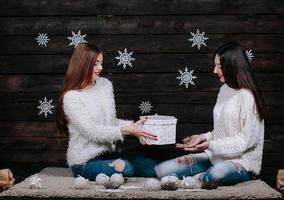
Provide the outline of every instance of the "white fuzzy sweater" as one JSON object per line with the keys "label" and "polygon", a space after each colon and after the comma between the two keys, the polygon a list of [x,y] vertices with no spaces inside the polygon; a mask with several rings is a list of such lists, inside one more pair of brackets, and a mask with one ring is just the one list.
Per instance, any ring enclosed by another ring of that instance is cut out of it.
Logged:
{"label": "white fuzzy sweater", "polygon": [[228,160],[241,164],[246,170],[255,174],[259,174],[261,169],[264,139],[264,120],[260,121],[257,112],[253,95],[248,89],[235,89],[231,88],[225,83],[220,89],[215,107],[213,112],[214,122],[214,130],[203,135],[210,141],[209,148],[205,151],[209,156],[210,159],[213,164],[219,161]]}
{"label": "white fuzzy sweater", "polygon": [[63,109],[68,121],[67,125],[69,132],[69,145],[67,151],[67,161],[69,166],[84,163],[93,158],[105,152],[110,151],[110,152],[115,150],[115,142],[119,140],[123,142],[123,137],[121,131],[121,127],[130,125],[132,121],[116,119],[116,114],[112,83],[105,78],[99,78],[96,82],[95,86],[91,88],[79,90],[71,90],[65,93],[63,100]]}

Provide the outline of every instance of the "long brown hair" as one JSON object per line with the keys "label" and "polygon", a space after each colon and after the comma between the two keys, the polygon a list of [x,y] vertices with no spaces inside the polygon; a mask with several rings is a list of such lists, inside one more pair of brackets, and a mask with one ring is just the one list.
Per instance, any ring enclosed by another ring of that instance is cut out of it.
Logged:
{"label": "long brown hair", "polygon": [[64,78],[61,90],[58,99],[56,114],[56,123],[57,127],[62,134],[66,135],[68,134],[67,121],[63,108],[63,98],[65,93],[71,90],[76,90],[85,88],[87,86],[92,84],[93,70],[96,63],[97,56],[102,53],[96,46],[86,43],[82,43],[76,46],[72,54],[66,74]]}
{"label": "long brown hair", "polygon": [[264,105],[264,101],[254,75],[251,64],[246,54],[245,50],[241,48],[239,44],[234,42],[230,42],[232,43],[227,43],[218,48],[214,55],[215,57],[217,54],[220,56],[221,68],[227,85],[235,89],[245,88],[251,91],[254,97],[256,104],[257,111],[259,116],[260,120],[264,119],[265,111]]}

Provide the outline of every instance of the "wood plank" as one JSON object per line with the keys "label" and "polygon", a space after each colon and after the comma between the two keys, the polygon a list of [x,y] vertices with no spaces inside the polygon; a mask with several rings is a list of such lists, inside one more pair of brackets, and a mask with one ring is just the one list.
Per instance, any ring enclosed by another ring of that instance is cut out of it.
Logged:
{"label": "wood plank", "polygon": [[[36,151],[40,150],[53,151],[67,151],[68,143],[68,138],[56,138],[34,137],[1,137],[0,144],[0,150],[4,152],[12,150],[26,150]],[[180,153],[182,154],[187,153],[182,150],[176,148],[174,144],[172,145],[163,145],[161,146],[157,145],[145,146],[140,144],[137,138],[133,138],[129,139],[127,137],[123,144],[119,144],[119,148],[126,150],[124,151],[129,151],[133,152],[138,151],[146,152],[151,151],[160,154],[163,152],[167,152],[171,154]],[[264,153],[266,158],[266,153],[272,154],[279,153],[284,153],[284,147],[278,142],[274,142],[267,139],[264,144]],[[179,139],[177,142],[181,142]]]}
{"label": "wood plank", "polygon": [[[20,165],[21,163],[37,164],[37,165],[45,163],[47,165],[65,165],[66,161],[66,151],[53,151],[39,150],[35,151],[27,150],[7,150],[6,152],[0,155],[0,163],[12,163],[15,165]],[[283,153],[264,153],[263,157],[262,174],[270,174],[284,167],[284,163],[282,159],[278,159],[282,157]],[[165,151],[148,151],[144,149],[144,155],[151,157],[154,159],[165,160],[172,158],[176,158],[174,156],[184,155],[183,151],[181,153],[175,152],[175,154],[170,154],[169,152],[165,153]],[[273,169],[273,171],[270,170]]]}
{"label": "wood plank", "polygon": [[8,150],[10,151],[5,151],[5,153],[1,153],[0,156],[0,162],[11,163],[23,163],[40,164],[44,163],[52,165],[61,165],[66,163],[66,151],[56,151],[48,150],[50,151],[42,150],[33,151],[29,150]]}
{"label": "wood plank", "polygon": [[[35,137],[56,138],[63,138],[68,136],[60,134],[56,127],[55,121],[7,121],[3,122],[3,120],[0,124],[1,133],[0,137],[11,137],[9,138],[18,137]],[[177,140],[180,140],[185,137],[194,134],[204,133],[213,129],[212,123],[183,123],[177,122]],[[282,131],[284,127],[284,124],[268,124],[265,120],[265,139],[270,140],[274,142],[284,141],[284,135]],[[132,120],[138,120],[133,118]]]}
{"label": "wood plank", "polygon": [[56,138],[57,137],[66,137],[66,136],[59,133],[56,126],[55,121],[50,122],[38,121],[11,121],[3,122],[3,121],[0,123],[1,137],[11,137],[9,138],[18,137],[43,137],[47,138],[52,137]]}
{"label": "wood plank", "polygon": [[[180,123],[186,123],[184,122],[195,123],[210,123],[213,121],[213,117],[212,113],[214,105],[194,104],[152,104],[153,107],[151,111],[151,114],[159,113],[165,115],[172,115],[178,118]],[[0,120],[5,121],[17,120],[18,121],[27,121],[31,120],[44,121],[50,121],[55,119],[55,109],[57,108],[52,108],[51,110],[53,114],[48,114],[46,118],[43,113],[39,115],[40,110],[36,107],[40,104],[36,101],[33,103],[5,104],[1,104],[0,108],[2,115],[0,115]],[[140,102],[137,102],[137,104],[116,104],[117,109],[118,117],[122,118],[131,119],[137,119],[141,115],[141,111],[139,109]],[[268,124],[277,123],[283,123],[284,115],[284,106],[267,106],[266,121]],[[55,104],[51,104],[55,106]]]}
{"label": "wood plank", "polygon": [[[144,146],[143,149],[137,149],[136,151],[144,154],[144,155],[149,157],[153,159],[165,160],[175,158],[183,155],[186,153],[183,151],[170,151],[165,149],[174,149],[174,146],[165,148],[165,146],[156,146],[154,150],[153,146]],[[283,169],[284,165],[284,160],[279,158],[281,157],[282,159],[283,152],[279,153],[271,153],[265,152],[263,155],[263,161],[262,161],[264,166],[269,166],[269,167],[273,166],[277,166],[279,170],[280,169]]]}
{"label": "wood plank", "polygon": [[47,150],[45,151],[53,150],[66,151],[68,146],[68,139],[66,138],[55,138],[35,137],[1,137],[0,143],[0,147],[1,151],[14,150],[35,150],[33,151],[42,150]]}
{"label": "wood plank", "polygon": [[105,16],[79,17],[70,16],[66,17],[4,17],[0,18],[0,22],[1,26],[6,28],[0,30],[0,35],[32,35],[35,33],[47,33],[50,35],[64,35],[69,32],[80,27],[82,31],[90,35],[99,34],[162,34],[182,34],[191,32],[195,32],[197,27],[207,33],[222,33],[220,34],[229,33],[271,33],[271,29],[275,33],[284,33],[283,15],[251,15],[247,16],[243,15],[213,15],[208,18],[208,15],[172,16],[113,16],[107,15]]}
{"label": "wood plank", "polygon": [[[199,123],[211,123],[213,120],[213,115],[212,113],[213,109],[213,105],[196,105],[186,104],[182,105],[168,104],[157,104],[153,105],[153,109],[152,114],[157,113],[167,115],[172,115],[179,119],[180,123],[190,122]],[[266,121],[268,124],[277,123],[283,124],[284,114],[284,106],[268,106],[267,109]],[[137,105],[132,106],[128,105],[117,104],[117,110],[118,116],[122,118],[131,118],[131,119],[135,118],[139,115],[137,111]]]}
{"label": "wood plank", "polygon": [[[214,105],[216,102],[218,91],[210,92],[197,92],[199,91],[194,92],[186,93],[188,92],[183,93],[181,98],[181,92],[160,92],[150,93],[146,96],[141,92],[122,92],[114,91],[116,103],[123,104],[127,103],[134,104],[138,104],[136,102],[149,101],[154,104],[162,104],[166,103],[173,104],[199,104],[197,105],[203,104],[207,104]],[[284,92],[266,92],[266,91],[262,93],[264,99],[265,105],[269,106],[273,106],[284,105]],[[10,96],[11,95],[4,94],[3,101],[7,102],[6,97],[12,99],[14,95]],[[19,100],[23,98],[26,99],[26,96],[22,95],[22,96],[15,97]],[[38,94],[38,98],[42,98],[43,94],[39,95]],[[51,96],[57,96],[57,93]]]}
{"label": "wood plank", "polygon": [[[126,141],[124,144],[120,145],[120,148],[126,150],[124,151],[133,152],[139,152],[153,158],[157,158],[166,159],[175,158],[184,154],[189,153],[179,149],[176,149],[175,145],[165,145],[157,146],[159,145],[144,146],[140,145],[140,144],[137,139],[134,141]],[[272,146],[276,144],[271,145],[271,141],[265,141],[264,146],[263,160],[263,164],[266,166],[272,166],[282,164],[284,164],[283,160],[276,157],[274,156],[277,155],[283,154],[284,150],[284,149],[278,142],[278,146],[274,147]]]}
{"label": "wood plank", "polygon": [[131,0],[123,0],[119,1],[113,0],[98,0],[94,1],[90,0],[67,0],[63,1],[57,0],[50,1],[44,0],[15,0],[7,2],[4,0],[0,0],[0,10],[1,16],[24,16],[45,15],[49,16],[56,15],[60,16],[65,15],[72,15],[76,16],[89,15],[154,15],[152,14],[161,15],[189,14],[247,14],[245,13],[254,14],[284,14],[283,1],[279,0],[271,1],[267,0],[256,1],[258,2],[242,0],[226,2],[217,0],[205,1],[186,0],[172,1],[168,0],[164,1],[148,0],[149,1]]}
{"label": "wood plank", "polygon": [[263,165],[266,166],[273,167],[271,166],[276,166],[280,167],[277,169],[283,169],[284,167],[283,153],[264,153],[263,156]]}
{"label": "wood plank", "polygon": [[[152,113],[156,113],[168,115],[174,115],[183,122],[212,122],[212,116],[207,113],[212,113],[213,107],[212,105],[194,105],[186,104],[188,105],[166,104],[158,104],[154,106]],[[39,115],[38,103],[37,102],[33,103],[24,103],[16,105],[0,105],[0,108],[2,115],[0,115],[0,120],[6,121],[11,120],[20,120],[18,121],[27,120],[49,121],[55,119],[55,115],[48,114],[46,118],[45,118],[44,114]],[[117,112],[121,118],[137,119],[141,113],[138,107],[140,104],[117,104]],[[271,121],[277,120],[279,114],[275,114],[276,116]],[[50,110],[55,114],[55,108]],[[187,112],[190,110],[192,112]]]}
{"label": "wood plank", "polygon": [[[183,98],[180,98],[180,92],[155,91],[155,93],[151,93],[147,94],[147,98],[142,92],[134,92],[136,91],[128,92],[122,92],[114,91],[115,99],[116,103],[121,104],[136,104],[143,101],[149,101],[154,104],[165,104],[163,103],[172,104],[206,104],[215,105],[218,91],[208,92],[192,92],[188,93],[188,92],[183,93]],[[39,99],[43,99],[45,96],[49,99],[53,99],[54,102],[57,101],[58,93],[44,93],[40,92],[30,93],[22,92],[24,93],[8,92],[1,92],[0,94],[3,98],[0,98],[0,104],[8,104],[31,103],[38,102]],[[284,92],[263,92],[262,94],[266,105],[271,106],[284,105]]]}
{"label": "wood plank", "polygon": [[[136,104],[142,101],[149,100],[153,103],[158,104],[169,103],[180,104],[184,103],[199,104],[215,104],[217,96],[217,92],[197,92],[185,93],[181,99],[180,96],[180,92],[161,92],[151,93],[147,95],[147,100],[144,94],[140,92],[131,91],[131,93],[127,92],[120,92],[114,91],[116,103],[123,104]],[[2,92],[0,94],[3,98],[0,98],[0,104],[7,104],[14,105],[12,104],[33,103],[38,102],[39,99],[43,99],[45,96],[49,99],[53,99],[53,102],[57,101],[59,93],[44,93],[40,92],[32,93],[28,93],[26,92],[22,93]],[[277,97],[281,100],[281,93],[277,92],[275,93],[269,92],[268,94],[272,99]],[[283,102],[279,101],[277,105],[284,105],[284,99]],[[274,105],[274,101],[272,100],[272,105]]]}
{"label": "wood plank", "polygon": [[[135,56],[135,65],[131,68],[127,67],[123,72],[142,73],[147,73],[176,72],[179,67],[189,67],[194,68],[196,72],[212,72],[213,68],[212,54],[137,54]],[[35,74],[56,73],[65,74],[69,63],[70,55],[12,55],[10,56],[0,56],[0,74],[29,74]],[[284,72],[283,64],[284,62],[284,55],[280,53],[271,54],[261,53],[255,53],[252,65],[255,72]],[[118,54],[106,54],[104,59],[103,70],[104,73],[120,73],[122,70],[121,66],[117,66],[118,61],[115,58]]]}
{"label": "wood plank", "polygon": [[[180,81],[176,78],[180,75],[178,71],[175,73],[162,73],[140,74],[108,74],[105,76],[112,81],[114,86],[114,91],[121,92],[134,92],[132,91],[141,92],[146,96],[153,92],[180,92],[184,93],[189,92],[214,92],[218,91],[221,84],[217,79],[213,73],[194,73],[193,75],[198,76],[195,80],[195,85],[191,85],[187,88],[183,85],[179,85]],[[63,75],[0,75],[0,92],[32,92],[53,93],[59,93],[63,79]],[[262,92],[268,91],[271,92],[280,92],[284,90],[283,80],[284,74],[282,73],[256,73],[256,80]],[[179,68],[183,71],[185,69]]]}
{"label": "wood plank", "polygon": [[[212,53],[221,45],[227,42],[233,41],[237,41],[246,49],[252,49],[256,53],[266,53],[264,52],[277,53],[284,52],[284,47],[280,41],[284,41],[284,34],[225,34],[227,35],[219,34],[209,34],[207,35],[210,39],[206,41],[207,47],[202,46],[200,50],[196,47],[192,48],[192,42],[187,40],[192,37],[189,33],[185,35],[168,34],[170,35],[87,35],[85,39],[90,43],[99,46],[105,53],[117,53],[118,50],[123,50],[127,47],[128,51],[134,51],[134,57],[136,53],[208,53]],[[0,36],[0,44],[1,42],[0,54],[5,55],[26,54],[24,55],[33,54],[70,54],[73,50],[73,46],[69,47],[70,40],[66,39],[71,35],[71,31],[69,35],[63,36],[54,36],[50,37],[50,41],[48,47],[46,48],[37,45],[35,38],[38,35],[28,36]],[[81,34],[85,34],[83,31]]]}

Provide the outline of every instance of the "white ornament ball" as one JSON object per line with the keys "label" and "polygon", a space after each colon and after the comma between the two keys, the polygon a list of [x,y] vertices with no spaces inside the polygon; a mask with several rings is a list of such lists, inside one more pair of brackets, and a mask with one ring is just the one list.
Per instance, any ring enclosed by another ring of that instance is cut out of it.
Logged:
{"label": "white ornament ball", "polygon": [[149,191],[157,191],[161,189],[161,185],[159,181],[153,178],[148,179],[144,184],[143,187],[144,190]]}
{"label": "white ornament ball", "polygon": [[124,185],[124,179],[122,175],[123,174],[114,173],[116,174],[114,174],[110,177],[109,181],[103,184],[105,188],[110,189],[115,189],[119,188],[123,183]]}
{"label": "white ornament ball", "polygon": [[177,190],[178,188],[179,183],[179,179],[175,176],[166,176],[162,178],[161,181],[161,188],[164,190]]}
{"label": "white ornament ball", "polygon": [[120,185],[124,184],[124,179],[122,175],[123,174],[115,173],[110,177],[110,182],[112,182],[116,184]]}
{"label": "white ornament ball", "polygon": [[189,177],[184,177],[182,181],[181,182],[181,187],[185,189],[194,189],[196,186],[196,181],[194,177],[188,176]]}
{"label": "white ornament ball", "polygon": [[78,177],[74,179],[74,188],[79,189],[84,189],[88,187],[88,179],[86,179],[80,176],[78,176]]}
{"label": "white ornament ball", "polygon": [[31,178],[29,178],[28,182],[30,190],[31,189],[41,189],[42,187],[41,182],[41,178],[38,177],[38,174],[33,175]]}
{"label": "white ornament ball", "polygon": [[117,189],[121,186],[120,185],[114,182],[108,181],[110,182],[106,182],[103,186],[107,189]]}
{"label": "white ornament ball", "polygon": [[95,180],[98,185],[103,185],[108,182],[109,182],[109,178],[110,180],[109,176],[105,175],[107,174],[101,173],[96,176],[96,180]]}

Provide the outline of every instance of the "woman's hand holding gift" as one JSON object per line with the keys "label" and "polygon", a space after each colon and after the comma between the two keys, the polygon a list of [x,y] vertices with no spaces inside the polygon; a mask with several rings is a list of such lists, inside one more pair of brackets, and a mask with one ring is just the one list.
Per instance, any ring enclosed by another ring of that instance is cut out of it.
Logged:
{"label": "woman's hand holding gift", "polygon": [[141,144],[143,145],[147,144],[146,139],[147,138],[155,140],[157,140],[157,136],[153,133],[148,131],[143,128],[142,127],[143,123],[148,119],[144,117],[142,117],[136,122],[131,124],[130,126],[122,128],[121,130],[123,135],[132,135],[138,138]]}

